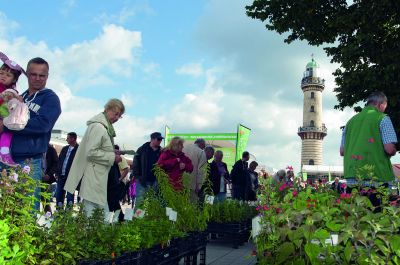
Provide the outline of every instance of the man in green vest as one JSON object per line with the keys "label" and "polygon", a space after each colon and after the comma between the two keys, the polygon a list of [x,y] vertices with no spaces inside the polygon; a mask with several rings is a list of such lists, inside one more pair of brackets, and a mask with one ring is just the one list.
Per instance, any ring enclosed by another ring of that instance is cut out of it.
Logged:
{"label": "man in green vest", "polygon": [[387,106],[387,97],[381,92],[374,92],[368,97],[366,105],[363,110],[348,121],[343,131],[340,152],[341,156],[344,156],[344,176],[347,180],[347,185],[358,184],[362,184],[356,182],[356,177],[366,178],[366,176],[358,176],[357,169],[367,165],[373,166],[374,176],[377,182],[391,184],[395,177],[392,168],[390,157],[396,155],[396,149],[397,137],[391,121],[389,117],[384,112]]}

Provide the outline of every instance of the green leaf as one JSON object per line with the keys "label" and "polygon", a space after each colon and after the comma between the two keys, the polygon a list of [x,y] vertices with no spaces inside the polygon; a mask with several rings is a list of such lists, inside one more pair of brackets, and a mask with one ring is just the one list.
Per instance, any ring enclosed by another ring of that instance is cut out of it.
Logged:
{"label": "green leaf", "polygon": [[388,238],[388,242],[389,240],[391,250],[398,256],[400,257],[400,235],[393,235]]}
{"label": "green leaf", "polygon": [[72,260],[73,258],[70,254],[63,251],[59,253],[61,254],[65,257]]}
{"label": "green leaf", "polygon": [[318,261],[318,256],[321,250],[320,246],[315,244],[309,243],[308,242],[305,246],[305,251],[307,255],[312,263],[313,264]]}
{"label": "green leaf", "polygon": [[389,250],[385,244],[381,239],[376,239],[375,238],[374,243],[382,252],[386,254],[387,252],[388,254]]}
{"label": "green leaf", "polygon": [[348,241],[344,250],[344,254],[346,262],[350,264],[351,260],[351,256],[354,251],[354,247],[351,245],[350,241]]}
{"label": "green leaf", "polygon": [[345,225],[336,222],[334,221],[329,221],[331,222],[327,222],[326,225],[331,231],[336,232],[340,231],[343,227]]}
{"label": "green leaf", "polygon": [[286,242],[284,243],[278,247],[277,252],[276,264],[280,264],[283,263],[291,257],[295,250],[294,244],[290,242]]}
{"label": "green leaf", "polygon": [[323,219],[323,215],[319,212],[315,212],[314,214],[313,212],[312,218],[314,222],[318,222],[322,220]]}
{"label": "green leaf", "polygon": [[319,229],[314,233],[314,237],[318,239],[323,240],[330,238],[330,233],[324,229]]}

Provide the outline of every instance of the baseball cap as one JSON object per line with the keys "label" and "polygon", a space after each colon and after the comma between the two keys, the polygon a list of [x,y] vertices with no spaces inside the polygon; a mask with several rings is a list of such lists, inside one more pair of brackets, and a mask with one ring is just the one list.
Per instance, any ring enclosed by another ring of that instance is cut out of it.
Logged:
{"label": "baseball cap", "polygon": [[164,139],[164,138],[161,134],[160,132],[154,132],[150,135],[151,139]]}

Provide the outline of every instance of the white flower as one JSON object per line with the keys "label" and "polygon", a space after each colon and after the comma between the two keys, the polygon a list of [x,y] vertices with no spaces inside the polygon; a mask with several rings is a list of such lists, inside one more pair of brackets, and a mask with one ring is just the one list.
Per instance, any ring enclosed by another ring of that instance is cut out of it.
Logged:
{"label": "white flower", "polygon": [[46,219],[47,218],[50,218],[52,215],[50,211],[47,211],[45,214]]}
{"label": "white flower", "polygon": [[24,166],[24,168],[22,170],[23,173],[28,174],[30,173],[30,167],[28,166]]}

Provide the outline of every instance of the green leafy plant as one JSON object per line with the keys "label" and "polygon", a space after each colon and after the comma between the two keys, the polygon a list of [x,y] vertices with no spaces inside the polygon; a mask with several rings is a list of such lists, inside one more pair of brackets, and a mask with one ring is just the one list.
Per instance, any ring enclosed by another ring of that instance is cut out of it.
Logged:
{"label": "green leafy plant", "polygon": [[[315,187],[309,186],[299,189],[290,185],[283,188],[281,183],[276,183],[272,179],[262,180],[259,213],[262,218],[262,232],[256,237],[257,253],[260,264],[399,264],[400,255],[398,228],[400,223],[399,214],[399,209],[385,205],[382,212],[376,213],[368,198],[360,195],[358,191],[354,189],[351,194],[338,194],[326,187],[322,186]],[[333,244],[334,239],[337,235],[338,241]]]}
{"label": "green leafy plant", "polygon": [[[3,222],[2,242],[4,249],[12,249],[9,253],[1,258],[8,264],[34,264],[37,262],[34,256],[42,250],[42,246],[36,235],[39,228],[36,224],[36,212],[32,209],[36,199],[32,194],[36,188],[45,188],[45,186],[34,180],[29,176],[30,167],[21,168],[18,167],[7,170],[2,170],[0,178],[0,218]],[[43,193],[44,198],[48,198],[48,194]]]}
{"label": "green leafy plant", "polygon": [[207,211],[202,210],[199,206],[190,202],[189,183],[189,175],[185,173],[183,175],[183,182],[184,186],[183,190],[179,191],[175,191],[172,185],[170,184],[168,175],[166,174],[164,170],[157,166],[153,169],[158,182],[159,191],[163,201],[165,205],[171,208],[178,213],[176,225],[180,231],[187,232],[200,231],[204,231],[207,226],[207,220],[208,218]]}

